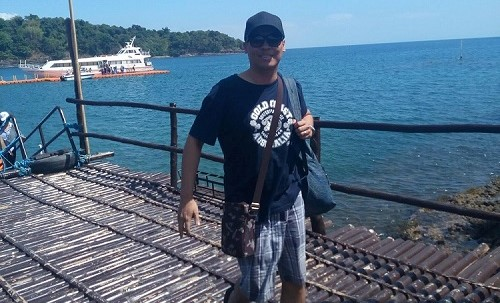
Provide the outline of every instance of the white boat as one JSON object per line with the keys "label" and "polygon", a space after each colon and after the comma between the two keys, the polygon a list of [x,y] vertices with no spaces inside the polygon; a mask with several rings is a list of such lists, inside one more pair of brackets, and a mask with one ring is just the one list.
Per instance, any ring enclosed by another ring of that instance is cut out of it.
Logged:
{"label": "white boat", "polygon": [[[149,52],[143,51],[140,47],[134,46],[135,36],[120,49],[118,53],[114,55],[105,55],[86,58],[79,58],[78,61],[81,69],[85,72],[94,74],[103,73],[120,73],[140,71],[148,71],[154,69],[149,59],[151,56]],[[64,60],[51,60],[42,65],[34,65],[20,62],[19,68],[27,72],[33,73],[38,77],[59,77],[72,72],[72,63],[69,58]]]}
{"label": "white boat", "polygon": [[[73,73],[68,73],[60,76],[61,81],[72,81],[76,78],[75,77]],[[91,79],[94,77],[94,73],[90,72],[81,72],[80,75],[82,80],[87,79]]]}

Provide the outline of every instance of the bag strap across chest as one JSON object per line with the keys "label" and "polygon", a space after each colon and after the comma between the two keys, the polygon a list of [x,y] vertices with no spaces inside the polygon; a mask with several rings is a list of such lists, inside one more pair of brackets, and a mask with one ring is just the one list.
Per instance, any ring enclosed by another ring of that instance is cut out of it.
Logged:
{"label": "bag strap across chest", "polygon": [[268,166],[271,156],[272,148],[274,141],[278,124],[279,118],[281,114],[281,109],[283,101],[283,82],[281,76],[278,75],[278,85],[276,102],[272,119],[268,136],[260,167],[255,189],[254,194],[251,205],[251,209],[256,212],[260,207],[260,201],[265,179],[267,172]]}

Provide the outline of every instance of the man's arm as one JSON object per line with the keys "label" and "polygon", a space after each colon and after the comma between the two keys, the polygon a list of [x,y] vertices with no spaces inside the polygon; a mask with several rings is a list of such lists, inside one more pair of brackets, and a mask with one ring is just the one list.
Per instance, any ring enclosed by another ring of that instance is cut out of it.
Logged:
{"label": "man's arm", "polygon": [[194,219],[196,224],[200,226],[200,220],[197,202],[193,199],[193,188],[200,159],[203,143],[197,139],[189,135],[186,141],[183,153],[182,166],[181,193],[181,198],[178,210],[178,225],[180,236],[182,237],[184,233],[189,234],[191,225],[191,220]]}
{"label": "man's arm", "polygon": [[2,150],[6,148],[6,145],[3,138],[0,136],[0,150]]}

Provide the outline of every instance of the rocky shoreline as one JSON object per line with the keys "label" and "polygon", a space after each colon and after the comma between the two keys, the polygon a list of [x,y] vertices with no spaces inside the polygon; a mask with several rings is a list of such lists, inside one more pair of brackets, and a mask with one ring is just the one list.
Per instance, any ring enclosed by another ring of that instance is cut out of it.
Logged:
{"label": "rocky shoreline", "polygon": [[[396,236],[405,239],[419,241],[437,246],[437,247],[455,252],[468,252],[474,249],[481,243],[486,243],[492,250],[500,246],[500,222],[477,219],[443,212],[426,209],[419,209],[401,229],[401,234]],[[438,201],[445,203],[452,203],[460,206],[479,209],[492,212],[500,213],[500,177],[497,177],[488,184],[484,186],[472,188],[466,191],[453,196],[443,197]]]}

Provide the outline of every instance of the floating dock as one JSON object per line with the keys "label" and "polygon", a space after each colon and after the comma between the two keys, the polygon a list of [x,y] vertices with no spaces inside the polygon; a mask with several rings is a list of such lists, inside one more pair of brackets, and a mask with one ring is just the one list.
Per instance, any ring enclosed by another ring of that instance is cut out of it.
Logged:
{"label": "floating dock", "polygon": [[16,80],[18,79],[8,80],[0,80],[0,85],[22,84],[27,84],[45,82],[59,82],[62,80],[59,78],[34,78],[32,79],[24,79]]}
{"label": "floating dock", "polygon": [[130,72],[110,74],[95,74],[93,78],[93,79],[108,78],[120,77],[135,76],[155,75],[158,74],[167,74],[171,72],[167,70],[152,70],[150,71],[142,71]]}
{"label": "floating dock", "polygon": [[[170,178],[167,174],[134,172],[108,162],[93,162],[88,165],[61,173],[0,179],[0,302],[221,302],[225,291],[237,280],[239,271],[236,259],[222,253],[220,243],[221,219],[223,200],[216,194],[211,194],[200,185],[196,192],[202,225],[193,225],[191,234],[180,239],[177,227],[177,209],[180,196],[170,185]],[[425,244],[401,239],[381,238],[373,231],[363,227],[346,226],[323,236],[307,231],[307,302],[500,302],[500,248],[492,250],[484,243],[468,254],[453,253]],[[281,285],[278,278],[276,297],[278,301]]]}
{"label": "floating dock", "polygon": [[[167,74],[171,72],[167,70],[153,70],[151,71],[144,71],[130,72],[110,74],[95,74],[92,79],[111,78],[119,77],[138,76],[154,75],[161,74]],[[11,80],[0,80],[0,85],[23,84],[28,84],[44,82],[59,82],[62,80],[59,78],[43,77],[30,79],[24,78],[26,79],[19,79],[15,78]]]}

